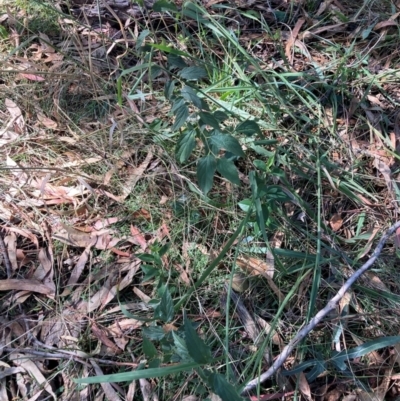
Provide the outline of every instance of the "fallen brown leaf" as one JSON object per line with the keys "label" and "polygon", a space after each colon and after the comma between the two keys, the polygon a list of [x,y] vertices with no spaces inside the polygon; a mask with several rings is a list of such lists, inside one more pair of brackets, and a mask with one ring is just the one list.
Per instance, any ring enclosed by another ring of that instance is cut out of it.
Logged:
{"label": "fallen brown leaf", "polygon": [[254,276],[259,275],[267,275],[272,278],[274,274],[274,267],[269,263],[258,258],[247,256],[239,256],[236,261],[239,267],[246,272]]}
{"label": "fallen brown leaf", "polygon": [[145,209],[142,208],[142,209],[135,211],[132,215],[132,217],[136,219],[137,218],[142,218],[148,221],[152,220],[151,219],[151,215],[150,212]]}
{"label": "fallen brown leaf", "polygon": [[302,26],[305,22],[305,18],[300,18],[297,22],[293,30],[292,31],[290,36],[286,44],[285,49],[285,53],[288,60],[291,65],[293,62],[293,58],[291,49],[292,47],[295,43],[299,33]]}
{"label": "fallen brown leaf", "polygon": [[7,279],[5,280],[0,280],[0,291],[17,290],[29,291],[51,296],[56,295],[52,289],[36,280],[26,279]]}
{"label": "fallen brown leaf", "polygon": [[130,231],[132,235],[132,237],[129,237],[127,240],[132,243],[141,247],[143,249],[141,250],[146,250],[148,245],[146,240],[140,229],[135,226],[131,225],[130,227]]}
{"label": "fallen brown leaf", "polygon": [[[121,401],[121,399],[118,395],[118,394],[110,383],[100,383],[101,386],[107,399],[110,401]],[[90,360],[91,363],[95,371],[97,377],[98,376],[103,376],[104,374],[102,370],[94,360]]]}
{"label": "fallen brown leaf", "polygon": [[80,277],[89,258],[91,249],[94,244],[90,243],[85,249],[79,258],[71,273],[70,277],[67,284],[66,283],[66,287],[61,295],[62,296],[66,296],[70,294],[73,289],[72,287],[78,282]]}
{"label": "fallen brown leaf", "polygon": [[305,375],[304,372],[302,372],[298,375],[298,379],[299,389],[302,394],[307,400],[311,401],[312,399],[312,397],[310,387]]}
{"label": "fallen brown leaf", "polygon": [[5,244],[7,248],[8,257],[12,267],[13,272],[17,271],[18,267],[17,246],[17,241],[16,243],[17,238],[15,234],[16,233],[10,232],[5,236],[4,241]]}
{"label": "fallen brown leaf", "polygon": [[330,225],[333,231],[336,232],[341,228],[343,224],[343,220],[341,216],[341,213],[336,213],[334,214],[333,214],[329,222]]}
{"label": "fallen brown leaf", "polygon": [[16,366],[21,367],[36,381],[38,385],[46,390],[52,397],[56,401],[57,401],[57,397],[53,391],[51,386],[43,375],[38,367],[27,355],[18,352],[10,354],[10,358]]}
{"label": "fallen brown leaf", "polygon": [[14,126],[14,130],[18,133],[22,133],[25,126],[25,122],[22,113],[21,109],[19,108],[15,102],[10,99],[6,98],[5,101],[5,105],[12,119]]}
{"label": "fallen brown leaf", "polygon": [[130,176],[128,180],[126,182],[123,189],[123,195],[119,198],[124,199],[129,196],[136,185],[136,184],[140,179],[143,175],[153,157],[152,149],[151,151],[150,149],[144,161],[139,166],[135,168],[130,172]]}
{"label": "fallen brown leaf", "polygon": [[33,274],[33,278],[41,282],[49,288],[51,288],[54,294],[56,292],[56,288],[55,284],[53,280],[54,276],[54,268],[53,270],[54,264],[53,257],[51,249],[51,242],[48,248],[41,248],[39,251],[38,258],[40,263]]}
{"label": "fallen brown leaf", "polygon": [[100,340],[103,344],[109,348],[118,355],[122,351],[117,347],[114,342],[110,340],[105,332],[96,325],[96,323],[92,323],[91,330],[95,337]]}

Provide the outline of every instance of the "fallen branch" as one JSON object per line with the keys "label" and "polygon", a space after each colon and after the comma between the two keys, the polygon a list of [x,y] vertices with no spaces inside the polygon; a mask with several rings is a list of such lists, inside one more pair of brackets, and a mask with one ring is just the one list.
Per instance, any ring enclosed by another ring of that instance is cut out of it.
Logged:
{"label": "fallen branch", "polygon": [[9,278],[9,280],[12,276],[12,267],[11,262],[9,258],[8,252],[2,235],[0,232],[0,252],[3,257],[5,267],[6,267],[7,278]]}
{"label": "fallen branch", "polygon": [[248,382],[243,390],[242,395],[246,394],[265,381],[278,371],[293,350],[298,344],[302,340],[316,327],[329,312],[336,308],[337,305],[342,298],[358,278],[372,266],[380,254],[387,240],[400,226],[400,221],[392,225],[382,237],[368,261],[352,275],[348,279],[343,285],[338,292],[327,304],[324,308],[320,310],[308,324],[301,329],[282,351],[270,368],[264,373],[255,379]]}

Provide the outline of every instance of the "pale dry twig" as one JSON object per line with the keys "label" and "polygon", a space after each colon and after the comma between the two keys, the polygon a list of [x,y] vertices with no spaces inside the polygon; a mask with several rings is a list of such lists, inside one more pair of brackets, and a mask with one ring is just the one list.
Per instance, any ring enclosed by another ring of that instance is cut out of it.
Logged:
{"label": "pale dry twig", "polygon": [[400,226],[400,221],[389,228],[382,237],[368,261],[352,275],[348,279],[343,285],[338,292],[327,304],[324,308],[320,310],[308,324],[302,328],[283,350],[269,369],[258,377],[248,382],[243,390],[242,394],[245,394],[252,390],[272,376],[283,364],[293,350],[322,320],[328,313],[334,309],[345,294],[355,282],[363,274],[372,266],[380,254],[387,240]]}

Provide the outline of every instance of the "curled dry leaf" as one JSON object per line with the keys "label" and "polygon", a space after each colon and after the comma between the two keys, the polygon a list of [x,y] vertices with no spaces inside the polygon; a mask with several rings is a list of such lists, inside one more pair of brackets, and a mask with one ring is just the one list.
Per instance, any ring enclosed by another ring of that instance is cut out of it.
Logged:
{"label": "curled dry leaf", "polygon": [[341,228],[343,224],[343,220],[341,216],[341,213],[335,213],[331,218],[329,222],[330,225],[333,231],[336,232]]}
{"label": "curled dry leaf", "polygon": [[133,291],[139,298],[140,299],[145,303],[149,303],[151,299],[151,298],[138,288],[134,286]]}
{"label": "curled dry leaf", "polygon": [[148,221],[151,221],[151,215],[149,211],[145,209],[142,208],[142,209],[135,211],[132,215],[132,217],[136,219],[136,218],[140,218],[144,219]]}
{"label": "curled dry leaf", "polygon": [[72,287],[78,282],[80,277],[89,258],[91,247],[92,249],[93,243],[90,243],[85,249],[79,258],[71,273],[69,280],[61,296],[66,296],[71,293],[71,292],[73,288]]}
{"label": "curled dry leaf", "polygon": [[39,242],[36,236],[37,235],[32,234],[29,230],[26,230],[22,228],[12,227],[0,226],[2,228],[7,231],[16,233],[23,236],[24,237],[30,239],[36,247],[37,248],[39,248]]}
{"label": "curled dry leaf", "polygon": [[261,275],[266,275],[273,279],[274,272],[274,268],[273,264],[269,263],[258,258],[246,256],[239,256],[236,262],[241,269],[250,274],[254,276]]}
{"label": "curled dry leaf", "polygon": [[39,251],[38,257],[40,264],[35,271],[33,277],[44,284],[48,287],[52,289],[55,294],[56,288],[55,284],[53,280],[54,274],[54,268],[53,270],[54,264],[53,257],[51,249],[51,242],[48,249],[42,247]]}
{"label": "curled dry leaf", "polygon": [[[118,394],[110,383],[109,383],[104,382],[100,384],[105,394],[107,399],[111,401],[121,401],[121,399]],[[97,377],[98,376],[103,376],[104,374],[102,370],[94,360],[90,361],[95,371]]]}
{"label": "curled dry leaf", "polygon": [[17,353],[11,353],[10,357],[15,365],[22,368],[27,372],[28,372],[31,377],[43,388],[50,394],[55,401],[58,399],[52,389],[51,385],[49,384],[36,364],[24,354],[15,352]]}
{"label": "curled dry leaf", "polygon": [[20,108],[19,108],[15,102],[10,99],[6,98],[5,100],[5,104],[7,109],[9,113],[12,118],[14,125],[14,130],[19,133],[22,133],[25,126],[25,122]]}
{"label": "curled dry leaf", "polygon": [[31,81],[35,81],[40,82],[45,80],[46,79],[41,76],[33,74],[21,73],[18,74],[19,77],[27,79]]}
{"label": "curled dry leaf", "polygon": [[123,194],[120,198],[122,200],[129,196],[136,185],[136,184],[140,179],[143,175],[147,168],[150,162],[153,157],[153,154],[151,150],[150,150],[147,155],[144,161],[139,166],[135,168],[129,173],[130,177],[128,179],[125,183],[123,190]]}
{"label": "curled dry leaf", "polygon": [[137,245],[141,247],[143,251],[147,249],[147,242],[144,236],[140,230],[140,229],[135,226],[131,225],[130,227],[130,231],[132,236],[127,239],[127,240],[133,244]]}
{"label": "curled dry leaf", "polygon": [[17,240],[15,233],[11,232],[5,236],[4,240],[5,246],[6,244],[8,256],[12,267],[13,272],[15,272],[18,268],[18,261],[17,263],[18,257],[17,258],[16,238]]}
{"label": "curled dry leaf", "polygon": [[185,271],[184,267],[177,263],[174,263],[175,270],[176,269],[179,273],[180,279],[186,286],[190,286],[191,283],[188,275],[186,269]]}
{"label": "curled dry leaf", "polygon": [[[121,291],[129,285],[130,285],[134,276],[138,270],[141,264],[140,260],[136,260],[126,266],[118,272],[112,272],[115,274],[110,274],[107,279],[102,288],[89,299],[89,301],[82,301],[78,306],[78,310],[83,311],[92,312],[100,307],[102,309],[116,296],[118,291]],[[123,271],[127,271],[127,274],[121,279],[120,279],[120,275]],[[121,280],[115,284],[114,284],[116,280]]]}
{"label": "curled dry leaf", "polygon": [[[47,117],[43,114],[42,113],[38,113],[37,116],[38,121],[45,127],[53,130],[58,128],[58,126],[57,122],[56,122],[51,119]],[[40,77],[39,77],[37,78],[42,78]]]}
{"label": "curled dry leaf", "polygon": [[360,259],[364,257],[364,256],[368,254],[372,246],[374,238],[379,231],[380,230],[379,226],[376,225],[368,230],[366,234],[370,234],[370,236],[364,249],[358,257]]}
{"label": "curled dry leaf", "polygon": [[313,399],[311,393],[310,387],[305,375],[304,372],[302,372],[298,375],[298,379],[299,389],[303,396],[309,401],[310,401]]}
{"label": "curled dry leaf", "polygon": [[29,291],[46,295],[50,296],[54,296],[55,294],[52,288],[50,288],[36,280],[28,279],[8,279],[6,280],[0,280],[0,291],[18,290]]}
{"label": "curled dry leaf", "polygon": [[12,131],[5,129],[1,129],[0,132],[0,147],[4,146],[17,140],[19,136],[18,134]]}
{"label": "curled dry leaf", "polygon": [[121,319],[107,327],[107,331],[111,333],[114,337],[119,337],[138,329],[143,325],[143,322],[141,321],[130,318],[125,318],[127,319]]}
{"label": "curled dry leaf", "polygon": [[98,231],[106,228],[113,224],[117,223],[121,219],[117,217],[112,217],[114,218],[107,218],[96,221],[94,225],[93,224],[93,229],[96,231]]}
{"label": "curled dry leaf", "polygon": [[103,344],[117,354],[121,352],[121,350],[115,345],[113,341],[110,340],[105,332],[94,323],[93,322],[91,329],[92,332],[97,339]]}
{"label": "curled dry leaf", "polygon": [[150,382],[145,379],[139,379],[140,388],[142,393],[143,399],[143,401],[152,401],[152,395],[153,391]]}

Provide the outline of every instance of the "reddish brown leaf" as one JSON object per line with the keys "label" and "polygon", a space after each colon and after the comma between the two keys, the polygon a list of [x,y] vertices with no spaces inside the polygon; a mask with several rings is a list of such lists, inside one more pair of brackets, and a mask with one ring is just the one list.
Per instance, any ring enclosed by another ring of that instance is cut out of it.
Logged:
{"label": "reddish brown leaf", "polygon": [[106,346],[112,350],[114,352],[118,354],[122,351],[108,338],[106,333],[102,330],[94,323],[93,322],[91,329],[92,333]]}
{"label": "reddish brown leaf", "polygon": [[334,232],[338,231],[342,226],[343,224],[343,220],[341,216],[341,213],[335,213],[331,218],[329,222],[329,223],[331,227]]}
{"label": "reddish brown leaf", "polygon": [[119,250],[119,249],[113,247],[113,248],[110,249],[112,252],[119,256],[125,257],[129,258],[131,255],[131,253]]}
{"label": "reddish brown leaf", "polygon": [[142,218],[148,221],[151,221],[151,214],[147,210],[142,208],[142,209],[135,211],[132,215],[132,217],[136,219],[138,218]]}
{"label": "reddish brown leaf", "polygon": [[128,241],[136,245],[138,245],[143,249],[141,250],[146,250],[147,246],[147,242],[145,238],[139,229],[135,226],[131,225],[130,227],[130,231],[132,235],[132,237],[130,237],[129,236]]}

